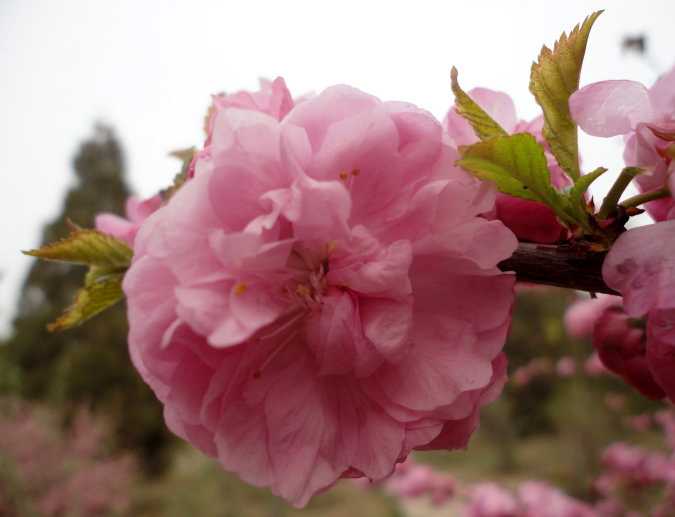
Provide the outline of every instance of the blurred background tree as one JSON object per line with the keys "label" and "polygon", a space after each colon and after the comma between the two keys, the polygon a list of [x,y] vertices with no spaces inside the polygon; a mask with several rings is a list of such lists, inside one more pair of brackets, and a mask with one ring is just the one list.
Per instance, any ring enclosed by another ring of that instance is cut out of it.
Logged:
{"label": "blurred background tree", "polygon": [[[161,407],[150,390],[142,381],[131,365],[126,345],[127,327],[124,304],[119,304],[81,327],[62,333],[49,333],[46,328],[72,300],[83,279],[84,270],[65,264],[35,260],[22,287],[12,333],[0,351],[0,390],[16,394],[27,399],[40,400],[63,409],[64,423],[69,423],[75,408],[85,404],[98,413],[105,413],[113,427],[113,448],[137,451],[148,474],[160,472],[167,462],[167,448],[172,440],[163,423]],[[130,191],[125,179],[123,154],[118,140],[110,128],[98,124],[90,138],[81,144],[73,163],[76,181],[65,197],[62,212],[43,231],[42,244],[52,242],[69,234],[68,219],[83,227],[92,227],[96,213],[105,211],[121,214]]]}

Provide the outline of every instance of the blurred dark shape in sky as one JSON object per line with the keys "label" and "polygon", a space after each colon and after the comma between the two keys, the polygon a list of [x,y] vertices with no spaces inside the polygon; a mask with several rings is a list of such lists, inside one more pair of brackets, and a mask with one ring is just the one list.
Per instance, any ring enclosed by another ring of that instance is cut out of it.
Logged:
{"label": "blurred dark shape in sky", "polygon": [[623,39],[621,45],[622,51],[629,53],[636,53],[642,55],[646,54],[647,50],[647,36],[644,34],[638,34],[634,35],[626,35]]}
{"label": "blurred dark shape in sky", "polygon": [[[12,367],[16,376],[12,388],[18,395],[62,407],[67,422],[75,407],[85,404],[111,419],[115,448],[139,452],[147,473],[159,473],[165,465],[167,458],[166,449],[172,440],[163,422],[161,407],[151,390],[142,382],[132,365],[127,351],[127,324],[124,304],[118,304],[80,327],[61,333],[49,333],[46,328],[72,301],[83,280],[85,269],[66,264],[35,260],[22,287],[12,333],[0,350],[7,368]],[[62,212],[43,231],[42,244],[52,242],[68,235],[67,218],[84,227],[93,227],[95,214],[103,211],[122,214],[126,200],[130,193],[125,180],[122,150],[112,130],[104,126],[96,126],[92,137],[81,144],[73,163],[76,181],[65,197]]]}

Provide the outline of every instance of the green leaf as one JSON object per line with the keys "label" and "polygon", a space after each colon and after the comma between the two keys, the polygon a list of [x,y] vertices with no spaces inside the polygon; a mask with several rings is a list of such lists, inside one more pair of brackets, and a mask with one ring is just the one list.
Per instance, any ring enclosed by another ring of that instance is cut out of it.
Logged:
{"label": "green leaf", "polygon": [[569,191],[568,196],[572,202],[577,202],[579,201],[584,202],[584,195],[590,186],[594,181],[608,170],[603,167],[599,167],[591,172],[580,177]]}
{"label": "green leaf", "polygon": [[125,273],[131,262],[133,252],[125,243],[109,235],[91,229],[76,229],[69,236],[54,243],[23,253],[43,259],[90,266],[85,278],[84,286],[77,293],[73,304],[53,323],[48,326],[49,331],[60,331],[79,325],[119,301],[124,297],[121,285]]}
{"label": "green leaf", "polygon": [[457,78],[458,72],[454,66],[451,71],[451,84],[452,90],[455,96],[455,108],[460,115],[470,123],[475,133],[482,141],[493,137],[506,136],[507,132],[494,120],[466,93],[460,88]]}
{"label": "green leaf", "polygon": [[63,315],[47,327],[52,332],[65,330],[80,325],[94,316],[123,299],[124,295],[122,288],[123,272],[111,272],[105,268],[91,267],[85,278],[85,286],[78,291],[72,305],[64,311]]}
{"label": "green leaf", "polygon": [[198,150],[194,147],[187,148],[173,151],[168,155],[178,159],[181,161],[181,171],[174,176],[172,185],[164,189],[160,193],[160,195],[164,201],[168,201],[184,184],[188,178],[188,173],[190,165],[197,151]]}
{"label": "green leaf", "polygon": [[530,90],[543,110],[544,118],[543,134],[559,164],[574,181],[580,177],[578,154],[577,128],[570,114],[568,102],[570,95],[578,89],[581,70],[588,39],[592,26],[602,11],[597,11],[586,18],[582,24],[575,26],[568,37],[564,32],[551,50],[544,45],[539,55],[538,61],[531,66]]}
{"label": "green leaf", "polygon": [[67,237],[56,242],[43,246],[39,249],[22,252],[25,254],[47,260],[65,262],[93,266],[110,269],[126,269],[130,264],[133,252],[124,242],[113,237],[95,230],[87,229],[80,229],[73,232]]}
{"label": "green leaf", "polygon": [[468,146],[460,147],[461,158],[457,164],[480,179],[494,182],[499,192],[524,199],[541,202],[550,207],[562,222],[569,225],[578,223],[572,212],[569,201],[565,194],[559,192],[551,185],[550,174],[543,148],[530,133],[520,133],[496,138]]}

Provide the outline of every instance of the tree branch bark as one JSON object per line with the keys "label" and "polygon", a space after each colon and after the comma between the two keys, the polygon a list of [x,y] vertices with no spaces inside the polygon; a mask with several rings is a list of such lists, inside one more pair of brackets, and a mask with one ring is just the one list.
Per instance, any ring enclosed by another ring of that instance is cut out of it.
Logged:
{"label": "tree branch bark", "polygon": [[618,295],[618,293],[607,286],[602,278],[601,269],[606,253],[598,252],[583,251],[567,245],[547,245],[528,243],[520,243],[515,253],[510,258],[499,263],[498,267],[503,271],[515,271],[518,281],[568,288],[585,291]]}

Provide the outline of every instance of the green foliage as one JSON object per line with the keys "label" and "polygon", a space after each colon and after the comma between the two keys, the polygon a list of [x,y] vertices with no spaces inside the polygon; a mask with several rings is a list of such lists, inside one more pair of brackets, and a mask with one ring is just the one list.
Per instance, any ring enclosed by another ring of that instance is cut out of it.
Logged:
{"label": "green foliage", "polygon": [[124,270],[129,266],[133,253],[131,249],[123,242],[113,237],[97,231],[88,229],[77,229],[67,237],[43,246],[38,249],[25,252],[25,254],[46,260],[57,261],[96,267],[106,271]]}
{"label": "green foliage", "polygon": [[585,193],[590,184],[607,170],[603,168],[599,168],[577,180],[573,187],[566,191],[559,191],[552,186],[544,149],[530,133],[520,133],[500,137],[496,137],[468,146],[460,147],[461,157],[457,164],[480,179],[493,182],[500,192],[513,196],[546,204],[564,224],[571,227],[579,226],[588,232],[592,232],[585,200]]}
{"label": "green foliage", "polygon": [[507,136],[507,132],[494,120],[466,93],[461,88],[457,80],[458,72],[454,66],[451,71],[451,84],[452,90],[455,96],[455,108],[458,113],[470,123],[475,133],[482,141],[493,137]]}
{"label": "green foliage", "polygon": [[551,208],[562,221],[568,224],[575,222],[575,218],[568,213],[568,202],[565,196],[553,188],[543,148],[530,133],[520,133],[518,134],[498,137],[460,148],[461,159],[456,163],[482,180],[492,181],[501,192],[524,199],[542,202]]}
{"label": "green foliage", "polygon": [[74,303],[53,323],[47,326],[49,331],[65,330],[81,324],[123,299],[122,282],[124,273],[131,263],[132,250],[123,242],[113,237],[94,230],[77,229],[71,235],[56,242],[45,245],[38,249],[26,252],[25,254],[43,259],[91,266],[85,277],[84,287],[77,291]]}
{"label": "green foliage", "polygon": [[[114,429],[114,446],[139,452],[148,471],[156,472],[166,464],[168,448],[173,441],[163,422],[161,406],[149,388],[144,384],[131,364],[126,344],[128,331],[125,304],[117,304],[86,324],[63,333],[49,333],[46,328],[62,308],[69,306],[82,284],[82,269],[61,262],[36,260],[32,265],[22,288],[12,333],[0,352],[0,364],[4,360],[17,373],[18,385],[14,384],[18,395],[62,406],[67,419],[74,407],[85,404],[109,417]],[[123,213],[126,200],[130,193],[124,179],[122,151],[110,128],[98,127],[92,138],[82,144],[73,164],[77,181],[66,196],[61,214],[43,232],[42,243],[49,243],[69,234],[73,225],[67,222],[68,217],[81,226],[93,226],[95,215],[100,212]],[[121,253],[114,266],[122,265],[129,251]],[[99,278],[97,271],[90,279]]]}
{"label": "green foliage", "polygon": [[570,95],[578,89],[581,70],[588,39],[592,26],[602,11],[597,11],[585,19],[581,25],[577,25],[568,36],[563,33],[552,50],[544,46],[531,70],[530,89],[544,113],[544,125],[543,134],[559,164],[575,182],[581,176],[579,167],[577,127],[571,117],[568,103]]}
{"label": "green foliage", "polygon": [[586,211],[585,193],[593,182],[599,177],[607,171],[607,169],[603,167],[599,167],[591,172],[580,177],[574,184],[570,190],[568,196],[570,200],[580,211]]}

